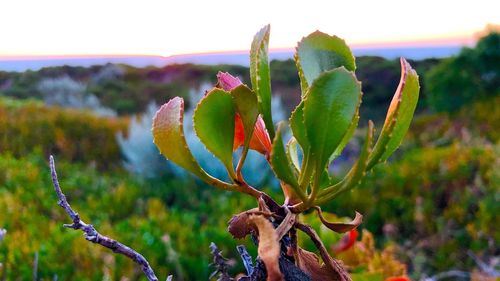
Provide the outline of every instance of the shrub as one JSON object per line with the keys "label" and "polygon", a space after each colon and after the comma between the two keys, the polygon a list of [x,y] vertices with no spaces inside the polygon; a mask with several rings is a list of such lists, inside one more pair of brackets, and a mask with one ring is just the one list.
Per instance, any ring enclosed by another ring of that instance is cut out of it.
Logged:
{"label": "shrub", "polygon": [[127,119],[109,118],[100,118],[90,113],[69,109],[63,109],[55,107],[47,107],[37,102],[13,102],[8,99],[0,99],[0,152],[8,153],[18,157],[27,155],[38,149],[46,155],[53,153],[67,160],[89,163],[93,163],[102,168],[116,167],[120,164],[121,158],[119,147],[115,139],[116,133],[125,129],[127,125]]}
{"label": "shrub", "polygon": [[470,147],[458,144],[445,147],[433,148],[421,148],[406,152],[403,158],[386,166],[379,167],[364,182],[359,189],[342,197],[350,200],[338,200],[329,205],[328,210],[344,215],[349,215],[344,211],[354,204],[366,215],[363,226],[372,231],[378,237],[377,241],[380,245],[384,239],[396,241],[401,245],[400,252],[418,273],[434,273],[452,268],[466,270],[473,267],[475,263],[466,252],[470,250],[482,256],[496,255],[500,249],[493,241],[499,241],[500,237],[495,227],[500,224],[500,217],[493,215],[500,212],[499,205],[493,203],[499,195],[500,177],[500,150],[498,146]]}
{"label": "shrub", "polygon": [[500,61],[500,34],[497,30],[492,32],[479,40],[475,48],[464,48],[458,56],[453,57],[446,59],[426,74],[425,79],[426,88],[428,93],[428,103],[430,107],[437,111],[444,111],[453,112],[470,103],[490,97],[496,96],[500,94],[500,66],[497,61]]}

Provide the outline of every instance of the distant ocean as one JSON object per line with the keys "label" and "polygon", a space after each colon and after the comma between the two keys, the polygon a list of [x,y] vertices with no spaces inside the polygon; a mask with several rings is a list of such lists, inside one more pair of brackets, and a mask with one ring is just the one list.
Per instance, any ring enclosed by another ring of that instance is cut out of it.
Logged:
{"label": "distant ocean", "polygon": [[[41,57],[25,58],[8,58],[0,57],[0,71],[11,71],[22,72],[28,70],[38,70],[45,67],[60,66],[64,65],[88,67],[94,65],[101,65],[109,63],[118,64],[125,64],[137,67],[142,67],[151,66],[162,67],[171,64],[180,64],[184,63],[203,64],[213,65],[218,64],[234,64],[248,66],[248,52],[243,51],[239,52],[215,53],[180,55],[167,57],[157,56],[72,56],[52,58]],[[435,46],[431,47],[405,47],[383,48],[353,48],[354,56],[378,56],[390,59],[401,57],[417,60],[428,58],[439,58],[448,57],[457,54],[463,46]],[[270,51],[270,59],[285,60],[293,57],[293,50],[286,50],[284,51]]]}

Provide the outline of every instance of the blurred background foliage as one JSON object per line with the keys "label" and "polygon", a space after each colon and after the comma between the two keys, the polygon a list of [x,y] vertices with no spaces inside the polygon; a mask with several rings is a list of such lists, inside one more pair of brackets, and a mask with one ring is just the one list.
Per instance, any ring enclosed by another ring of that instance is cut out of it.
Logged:
{"label": "blurred background foliage", "polygon": [[[201,94],[214,83],[217,70],[228,71],[249,83],[247,68],[240,66],[169,65],[162,68],[140,68],[109,64],[87,68],[63,66],[23,72],[0,72],[0,228],[7,231],[0,243],[0,280],[23,280],[33,278],[33,262],[37,261],[36,277],[41,280],[140,280],[143,276],[131,261],[85,241],[80,233],[61,228],[69,220],[57,204],[50,180],[47,159],[49,154],[55,154],[62,186],[74,208],[79,211],[85,221],[93,223],[101,233],[111,236],[143,253],[161,277],[174,273],[176,280],[205,280],[210,272],[209,244],[214,241],[235,266],[232,273],[243,272],[235,247],[244,243],[255,257],[255,248],[250,241],[236,241],[225,231],[231,215],[256,206],[253,200],[242,195],[217,191],[195,180],[160,157],[151,141],[150,121],[156,107],[174,96],[186,97],[187,116]],[[366,179],[360,188],[338,198],[323,208],[341,217],[352,217],[356,209],[365,215],[358,244],[340,257],[353,267],[355,280],[377,280],[401,272],[401,263],[406,265],[405,271],[416,279],[451,270],[470,272],[481,270],[499,271],[493,264],[500,255],[500,130],[500,34],[492,32],[480,40],[474,48],[465,48],[456,56],[445,59],[429,59],[411,62],[421,76],[422,90],[416,116],[403,145],[387,164],[378,166]],[[380,127],[400,74],[399,62],[378,57],[359,57],[357,75],[363,84],[362,125],[370,118]],[[277,120],[284,119],[299,101],[299,83],[293,61],[271,61],[272,88],[278,98],[273,103]],[[255,153],[243,172],[280,202],[279,188],[268,170],[262,168],[265,161]],[[200,163],[212,173],[221,176],[220,170],[186,124],[186,136]],[[346,165],[356,154],[364,132],[361,128],[342,156],[330,168],[341,179]],[[302,219],[315,227],[328,247],[333,247],[342,237],[324,229],[307,213]]]}

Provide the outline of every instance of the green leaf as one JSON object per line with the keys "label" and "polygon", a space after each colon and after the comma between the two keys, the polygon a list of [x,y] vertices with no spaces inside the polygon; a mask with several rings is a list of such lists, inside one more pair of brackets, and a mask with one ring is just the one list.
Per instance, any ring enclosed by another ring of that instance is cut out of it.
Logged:
{"label": "green leaf", "polygon": [[308,84],[303,71],[297,51],[294,54],[294,60],[298,74],[300,82],[301,90],[301,96],[303,97],[306,93],[308,88]]}
{"label": "green leaf", "polygon": [[232,161],[232,150],[233,152],[235,110],[231,94],[221,89],[213,89],[201,100],[195,109],[193,119],[195,132],[207,149],[223,162],[232,177],[234,172]]}
{"label": "green leaf", "polygon": [[201,178],[205,178],[206,174],[197,163],[190,151],[185,140],[183,129],[183,121],[184,103],[183,99],[179,97],[175,97],[161,107],[156,113],[153,119],[152,131],[153,137],[153,141],[158,148],[161,154],[171,161]]}
{"label": "green leaf", "polygon": [[304,103],[302,100],[301,102],[295,109],[292,113],[289,121],[293,136],[294,136],[297,141],[300,145],[304,153],[305,154],[309,147],[309,142],[307,138],[305,125],[304,122],[304,113],[303,111],[304,107]]}
{"label": "green leaf", "polygon": [[403,58],[401,58],[401,78],[400,82],[389,107],[384,124],[372,154],[369,160],[368,169],[370,169],[376,164],[381,161],[385,161],[400,145],[411,123],[418,100],[420,87],[417,73],[413,70],[408,62]]}
{"label": "green leaf", "polygon": [[363,178],[366,173],[366,169],[368,162],[368,158],[370,154],[373,140],[374,131],[374,127],[373,122],[369,121],[366,136],[365,142],[361,150],[358,160],[344,178],[344,179],[336,184],[325,189],[320,192],[318,200],[315,202],[319,205],[325,203],[329,201],[340,194],[353,188],[359,184]]}
{"label": "green leaf", "polygon": [[231,93],[236,109],[240,116],[243,124],[245,136],[244,145],[244,149],[248,149],[249,144],[255,127],[255,123],[257,119],[259,113],[258,108],[258,103],[257,98],[255,93],[245,85],[242,84],[231,90]]}
{"label": "green leaf", "polygon": [[359,114],[359,106],[357,111],[358,111],[355,116],[351,123],[347,132],[339,145],[332,155],[329,160],[329,162],[331,162],[341,154],[345,147],[347,145],[354,134],[358,125],[359,119],[360,119]]}
{"label": "green leaf", "polygon": [[280,122],[280,124],[272,145],[272,149],[270,157],[270,161],[272,169],[276,175],[277,178],[291,186],[296,194],[300,196],[302,200],[306,199],[302,192],[299,189],[299,185],[297,179],[289,162],[286,154],[281,134],[282,129],[284,124]]}
{"label": "green leaf", "polygon": [[259,105],[259,109],[267,129],[270,135],[271,139],[273,139],[275,134],[271,111],[271,89],[270,74],[268,56],[268,48],[270,32],[270,25],[266,25],[255,35],[251,45],[250,58],[250,74],[252,87],[257,96]]}
{"label": "green leaf", "polygon": [[325,167],[331,155],[337,148],[348,131],[351,124],[357,112],[361,99],[361,85],[352,72],[348,71],[344,67],[340,67],[322,74],[312,84],[304,101],[304,121],[306,133],[313,159],[316,163],[316,169],[321,170]]}
{"label": "green leaf", "polygon": [[[305,95],[304,89],[307,89],[310,84],[324,72],[343,66],[347,69],[354,72],[356,68],[355,59],[350,49],[347,45],[344,40],[336,36],[331,36],[319,31],[315,31],[300,41],[296,50],[296,56],[295,60],[301,81],[302,94]],[[306,81],[302,81],[304,77]]]}
{"label": "green leaf", "polygon": [[331,185],[331,182],[332,180],[329,173],[328,167],[326,167],[322,172],[320,182],[320,187],[325,187]]}
{"label": "green leaf", "polygon": [[290,161],[293,165],[297,172],[300,173],[300,168],[301,170],[300,163],[298,153],[298,145],[297,140],[293,137],[292,137],[287,144],[287,154]]}

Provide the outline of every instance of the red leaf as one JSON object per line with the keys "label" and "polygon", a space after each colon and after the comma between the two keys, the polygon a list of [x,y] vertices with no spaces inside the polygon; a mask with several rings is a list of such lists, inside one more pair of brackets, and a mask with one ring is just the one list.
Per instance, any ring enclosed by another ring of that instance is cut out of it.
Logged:
{"label": "red leaf", "polygon": [[352,230],[348,232],[339,242],[332,247],[333,253],[337,254],[346,250],[352,247],[355,243],[357,239],[359,232],[355,229]]}

